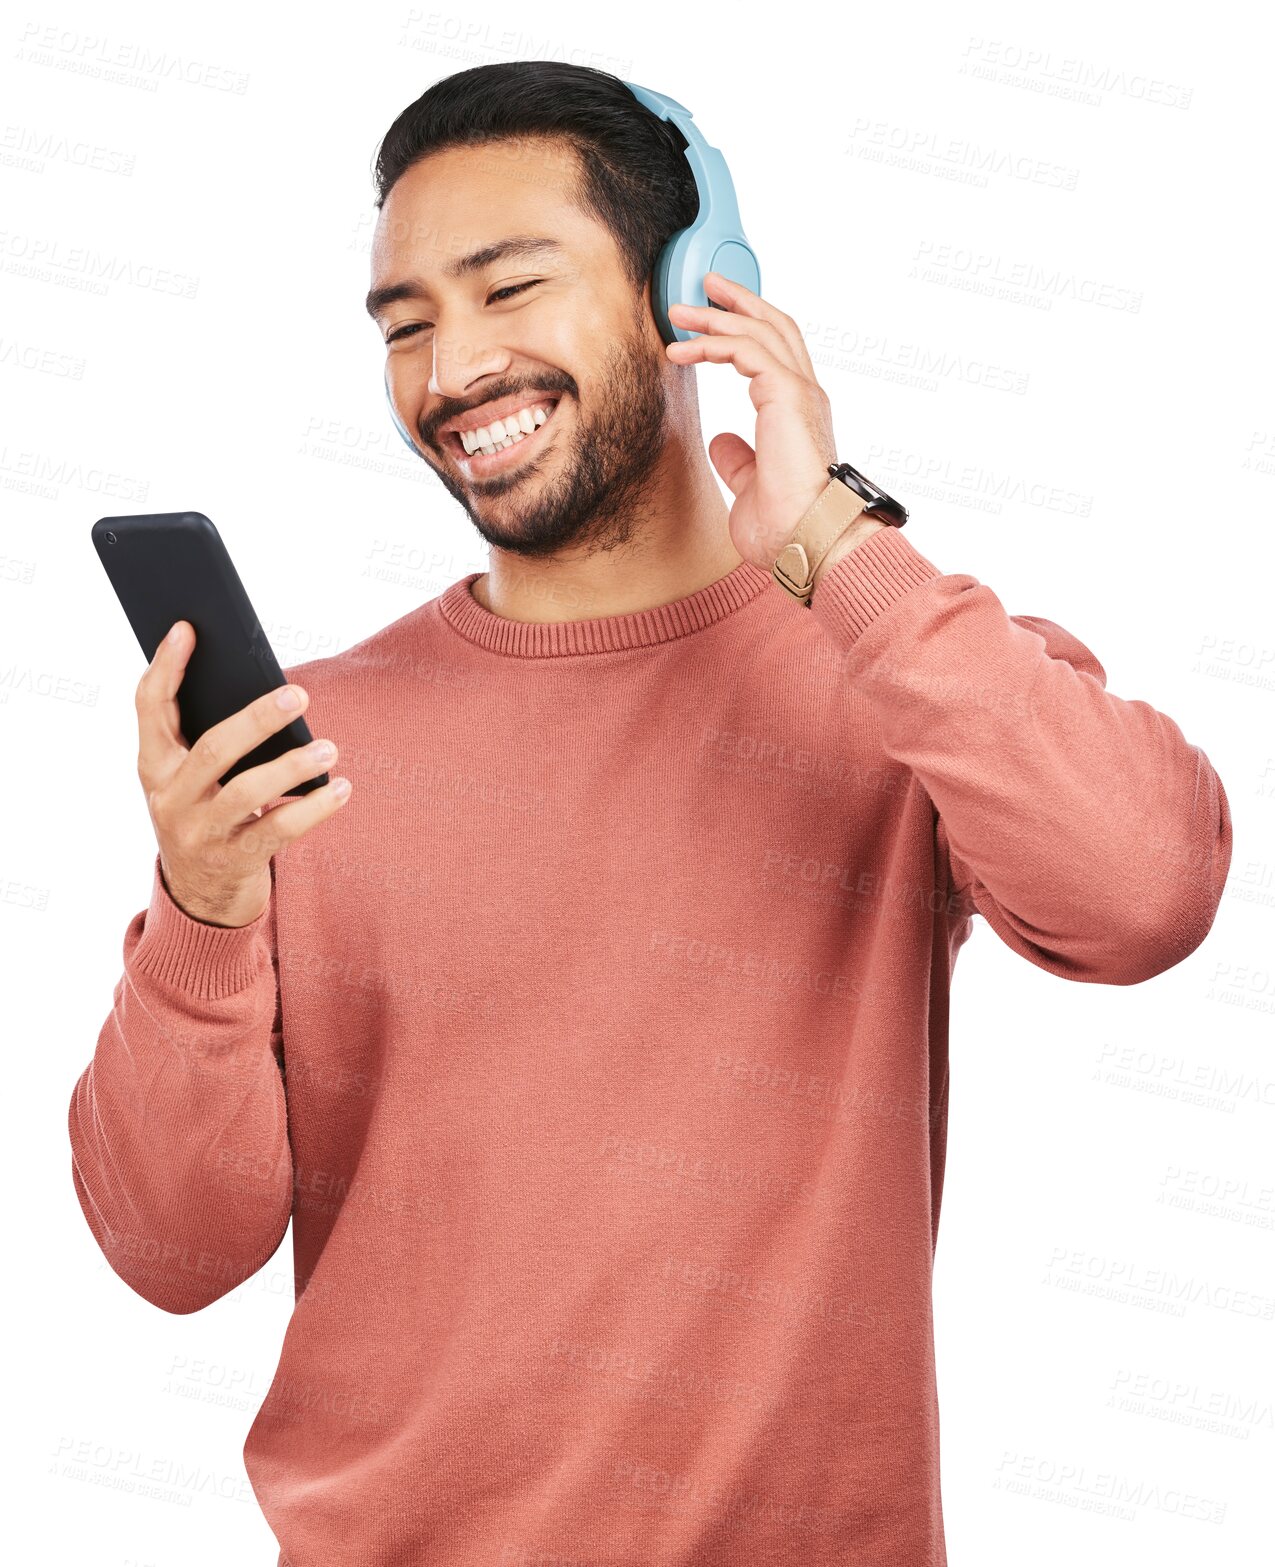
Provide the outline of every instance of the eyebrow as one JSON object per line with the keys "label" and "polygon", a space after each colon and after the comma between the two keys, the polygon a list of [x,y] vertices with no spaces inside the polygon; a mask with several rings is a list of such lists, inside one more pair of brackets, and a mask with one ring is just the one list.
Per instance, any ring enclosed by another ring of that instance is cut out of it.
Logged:
{"label": "eyebrow", "polygon": [[[449,262],[443,269],[446,276],[461,277],[478,272],[498,261],[509,258],[537,255],[565,254],[564,246],[547,237],[524,235],[510,237],[469,253]],[[374,320],[390,305],[401,300],[416,300],[427,296],[429,291],[416,280],[406,280],[372,289],[366,297],[365,306],[368,313]]]}

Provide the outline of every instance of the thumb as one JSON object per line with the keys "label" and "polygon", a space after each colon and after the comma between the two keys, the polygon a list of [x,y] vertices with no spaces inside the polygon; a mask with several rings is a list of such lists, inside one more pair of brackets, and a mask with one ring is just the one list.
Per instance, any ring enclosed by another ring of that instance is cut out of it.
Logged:
{"label": "thumb", "polygon": [[754,449],[738,435],[728,432],[717,434],[709,444],[708,452],[715,468],[732,493],[738,496],[745,487],[756,460]]}

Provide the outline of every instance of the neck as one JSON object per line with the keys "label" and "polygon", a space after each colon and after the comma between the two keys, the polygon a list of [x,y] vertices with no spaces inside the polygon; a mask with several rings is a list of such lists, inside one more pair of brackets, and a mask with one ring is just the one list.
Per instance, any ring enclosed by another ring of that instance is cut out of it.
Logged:
{"label": "neck", "polygon": [[671,603],[719,580],[743,562],[731,541],[728,528],[729,510],[706,458],[697,424],[686,443],[675,438],[666,445],[657,479],[629,541],[606,551],[566,550],[551,558],[529,558],[493,546],[489,570],[473,583],[470,591],[481,606],[503,618],[532,623],[557,623],[622,615]]}

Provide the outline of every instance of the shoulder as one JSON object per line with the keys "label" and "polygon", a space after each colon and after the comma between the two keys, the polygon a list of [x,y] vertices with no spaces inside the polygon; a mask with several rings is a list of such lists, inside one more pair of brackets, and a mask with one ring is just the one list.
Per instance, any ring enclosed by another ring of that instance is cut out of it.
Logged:
{"label": "shoulder", "polygon": [[347,695],[354,699],[373,700],[399,690],[452,684],[458,676],[454,666],[454,653],[449,660],[448,632],[439,613],[442,592],[388,624],[368,634],[340,652],[281,666],[286,680],[302,685],[312,697],[320,694],[330,697]]}

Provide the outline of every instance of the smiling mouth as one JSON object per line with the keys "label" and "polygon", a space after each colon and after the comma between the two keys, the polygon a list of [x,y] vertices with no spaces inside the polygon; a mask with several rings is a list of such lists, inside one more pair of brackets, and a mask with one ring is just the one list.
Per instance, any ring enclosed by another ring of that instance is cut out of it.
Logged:
{"label": "smiling mouth", "polygon": [[543,408],[546,417],[530,431],[518,430],[504,437],[507,444],[498,445],[489,453],[479,446],[467,452],[459,430],[445,432],[444,446],[462,466],[481,468],[496,464],[497,460],[512,453],[513,447],[539,443],[542,433],[550,425],[563,394],[554,394],[536,399],[523,406],[529,411],[537,407]]}

